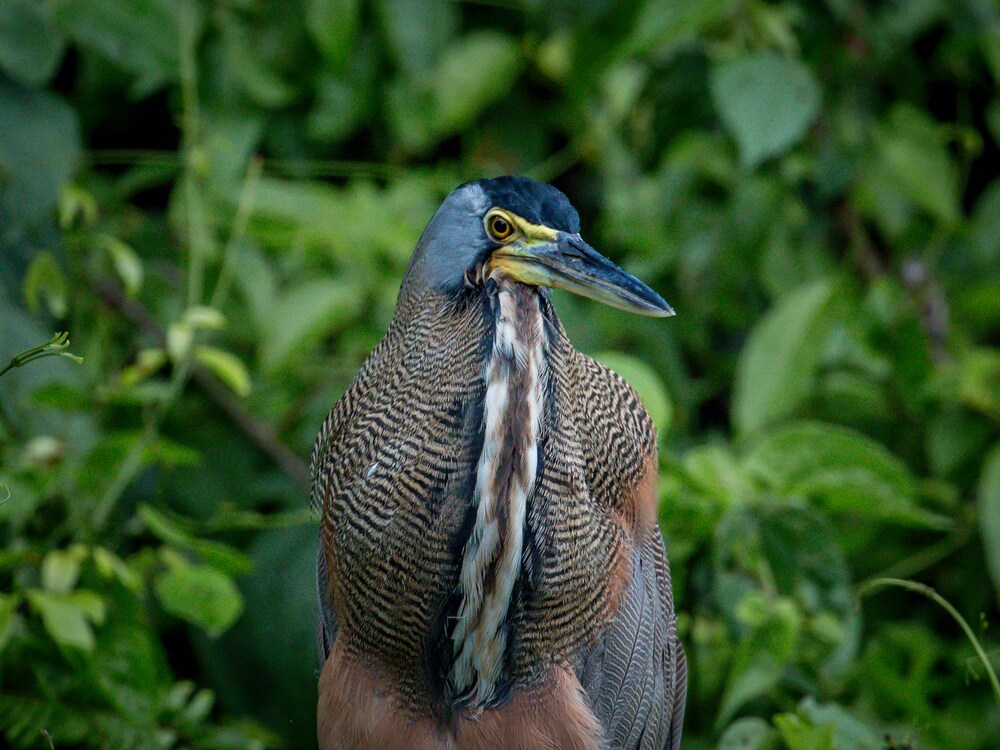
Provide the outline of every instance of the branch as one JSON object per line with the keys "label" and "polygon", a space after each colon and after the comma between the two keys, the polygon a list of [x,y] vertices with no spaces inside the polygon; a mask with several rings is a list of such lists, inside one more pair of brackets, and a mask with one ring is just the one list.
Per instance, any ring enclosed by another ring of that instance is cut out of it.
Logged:
{"label": "branch", "polygon": [[[308,467],[296,454],[279,440],[272,426],[259,420],[242,406],[237,398],[232,394],[210,373],[197,366],[193,372],[193,379],[205,394],[228,415],[231,420],[284,472],[301,491],[308,492],[310,483]],[[95,280],[95,286],[100,297],[110,306],[117,309],[131,322],[161,346],[165,345],[166,335],[153,316],[138,301],[128,298],[114,281],[104,277]]]}

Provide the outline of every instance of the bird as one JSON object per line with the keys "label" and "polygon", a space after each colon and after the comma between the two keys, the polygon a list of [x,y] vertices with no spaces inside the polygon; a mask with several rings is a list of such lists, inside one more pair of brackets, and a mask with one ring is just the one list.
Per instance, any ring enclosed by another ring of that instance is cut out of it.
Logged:
{"label": "bird", "polygon": [[664,317],[675,314],[660,295],[593,249],[581,238],[579,214],[559,189],[524,177],[505,176],[468,181],[449,194],[427,224],[409,261],[388,329],[321,426],[311,458],[312,501],[321,518],[317,559],[319,672],[316,734],[322,750],[536,750],[675,750],[679,747],[686,699],[686,660],[677,631],[667,554],[657,520],[657,431],[639,396],[619,375],[573,347],[553,308],[549,289],[567,290],[634,313]]}

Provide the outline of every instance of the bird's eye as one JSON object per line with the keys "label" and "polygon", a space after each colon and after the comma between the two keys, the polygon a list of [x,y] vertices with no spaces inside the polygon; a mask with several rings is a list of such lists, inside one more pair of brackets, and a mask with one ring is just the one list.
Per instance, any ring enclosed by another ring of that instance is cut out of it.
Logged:
{"label": "bird's eye", "polygon": [[495,214],[488,219],[488,229],[491,236],[496,240],[503,240],[511,236],[514,230],[513,226],[509,221],[499,214]]}

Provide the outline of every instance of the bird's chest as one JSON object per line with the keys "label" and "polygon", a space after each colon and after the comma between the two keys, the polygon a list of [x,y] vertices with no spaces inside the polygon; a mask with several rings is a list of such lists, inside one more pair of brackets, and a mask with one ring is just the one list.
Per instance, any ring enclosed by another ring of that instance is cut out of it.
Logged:
{"label": "bird's chest", "polygon": [[405,692],[475,712],[507,701],[512,687],[541,676],[547,665],[568,661],[606,619],[614,572],[622,556],[623,536],[619,524],[593,502],[586,485],[583,454],[556,382],[560,374],[551,357],[545,323],[535,293],[500,287],[494,301],[496,324],[486,364],[476,382],[427,408],[420,420],[409,420],[410,428],[386,434],[336,499],[329,546],[333,554],[335,609],[353,649],[389,666]]}

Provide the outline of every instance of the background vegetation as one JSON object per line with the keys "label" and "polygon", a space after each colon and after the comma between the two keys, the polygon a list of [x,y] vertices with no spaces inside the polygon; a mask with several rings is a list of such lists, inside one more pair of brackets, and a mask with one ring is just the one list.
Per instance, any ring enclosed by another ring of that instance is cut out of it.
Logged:
{"label": "background vegetation", "polygon": [[0,379],[0,658],[0,744],[29,748],[309,747],[315,742],[314,523],[307,508],[304,462],[321,419],[388,325],[405,262],[424,224],[447,191],[467,178],[521,172],[560,186],[580,209],[588,239],[662,292],[679,313],[672,321],[642,319],[559,294],[557,308],[578,347],[603,357],[640,388],[661,429],[662,515],[691,670],[685,749],[998,748],[1000,708],[971,642],[945,609],[916,590],[860,587],[879,576],[913,579],[933,587],[965,617],[994,664],[1000,662],[1000,48],[1000,8],[991,0],[822,1],[708,0],[421,2],[414,0],[1,0],[0,17],[0,362],[67,330],[82,364],[54,357],[13,369]]}

